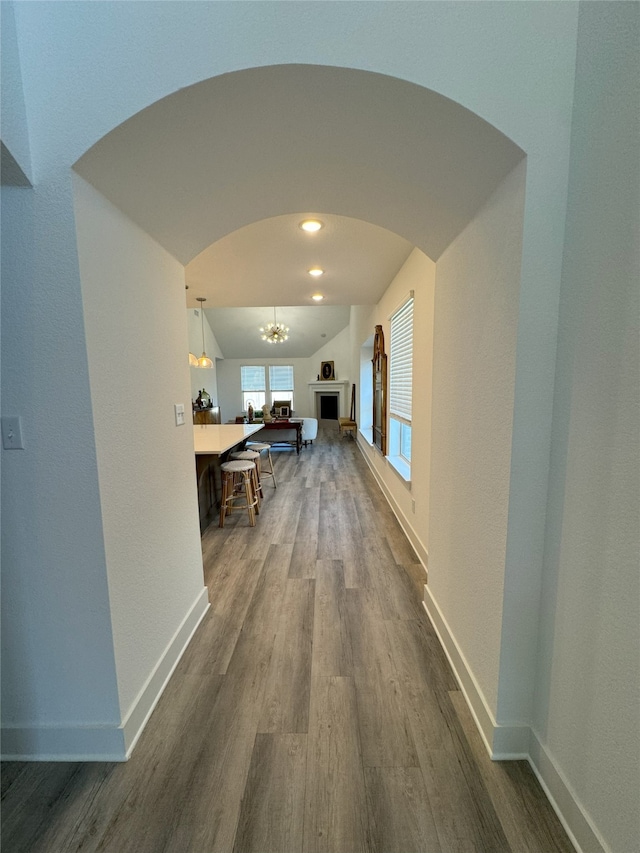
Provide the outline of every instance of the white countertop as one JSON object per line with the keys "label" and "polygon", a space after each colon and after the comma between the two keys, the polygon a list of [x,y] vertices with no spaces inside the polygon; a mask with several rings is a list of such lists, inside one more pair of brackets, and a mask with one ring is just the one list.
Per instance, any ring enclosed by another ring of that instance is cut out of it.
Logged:
{"label": "white countertop", "polygon": [[196,455],[220,455],[262,428],[263,424],[207,424],[205,425],[194,425],[194,447]]}

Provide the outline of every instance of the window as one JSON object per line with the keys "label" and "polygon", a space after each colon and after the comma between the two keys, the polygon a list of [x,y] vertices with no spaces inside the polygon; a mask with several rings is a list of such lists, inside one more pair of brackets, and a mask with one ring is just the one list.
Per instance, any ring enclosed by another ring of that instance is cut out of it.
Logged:
{"label": "window", "polygon": [[271,406],[277,401],[283,403],[287,401],[291,409],[293,409],[294,379],[294,370],[292,365],[269,365],[269,385]]}
{"label": "window", "polygon": [[246,411],[249,403],[251,402],[255,410],[261,410],[267,401],[271,408],[277,400],[281,404],[288,404],[293,410],[294,388],[294,370],[292,365],[270,365],[267,370],[266,365],[241,365],[241,372],[242,410]]}
{"label": "window", "polygon": [[390,457],[396,457],[401,464],[396,466],[403,473],[410,470],[411,454],[412,414],[412,373],[413,351],[413,291],[409,297],[391,317],[389,390],[390,436]]}
{"label": "window", "polygon": [[246,411],[250,402],[255,409],[262,409],[266,400],[266,387],[265,378],[266,372],[265,367],[261,365],[255,366],[248,366],[242,365],[241,370],[242,410]]}

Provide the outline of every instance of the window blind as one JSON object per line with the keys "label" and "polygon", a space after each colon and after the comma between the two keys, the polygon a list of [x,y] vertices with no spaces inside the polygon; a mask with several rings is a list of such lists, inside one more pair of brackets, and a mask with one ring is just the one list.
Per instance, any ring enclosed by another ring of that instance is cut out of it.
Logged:
{"label": "window blind", "polygon": [[265,366],[258,366],[241,366],[241,391],[265,391]]}
{"label": "window blind", "polygon": [[271,391],[293,391],[294,387],[294,371],[292,365],[269,365],[269,382]]}
{"label": "window blind", "polygon": [[413,349],[413,307],[414,301],[412,297],[405,302],[391,318],[390,353],[389,407],[390,413],[410,423],[412,412],[412,371]]}

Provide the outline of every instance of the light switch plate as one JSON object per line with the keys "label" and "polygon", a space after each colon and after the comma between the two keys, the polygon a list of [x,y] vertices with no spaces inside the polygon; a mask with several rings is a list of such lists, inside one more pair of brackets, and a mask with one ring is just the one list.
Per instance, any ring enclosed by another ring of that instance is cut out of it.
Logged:
{"label": "light switch plate", "polygon": [[21,418],[18,416],[6,416],[1,419],[3,445],[4,449],[24,449],[21,426]]}
{"label": "light switch plate", "polygon": [[176,426],[183,425],[185,424],[185,409],[184,404],[174,404],[175,416],[175,420]]}

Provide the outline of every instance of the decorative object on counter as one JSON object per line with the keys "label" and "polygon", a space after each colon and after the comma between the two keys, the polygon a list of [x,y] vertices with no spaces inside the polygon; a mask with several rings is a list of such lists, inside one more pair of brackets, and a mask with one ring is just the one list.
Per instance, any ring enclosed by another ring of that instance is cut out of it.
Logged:
{"label": "decorative object on counter", "polygon": [[198,392],[198,396],[193,404],[194,410],[202,410],[211,408],[213,404],[210,396],[204,388]]}
{"label": "decorative object on counter", "polygon": [[196,298],[200,305],[202,336],[202,348],[203,346],[202,356],[197,361],[197,367],[202,368],[213,368],[213,362],[206,354],[205,350],[204,327],[204,311],[203,304],[207,299],[202,297],[198,297]]}
{"label": "decorative object on counter", "polygon": [[320,375],[321,379],[320,381],[335,380],[334,361],[327,361],[325,362],[321,362],[321,371]]}
{"label": "decorative object on counter", "polygon": [[277,321],[276,309],[274,306],[274,319],[273,323],[269,322],[259,329],[261,333],[261,339],[271,344],[284,343],[288,338],[289,327]]}
{"label": "decorative object on counter", "polygon": [[271,422],[272,418],[272,416],[268,406],[266,404],[263,408],[262,413],[263,421],[266,423]]}
{"label": "decorative object on counter", "polygon": [[254,417],[254,410],[253,405],[250,401],[247,406],[247,414],[248,422],[252,424]]}

